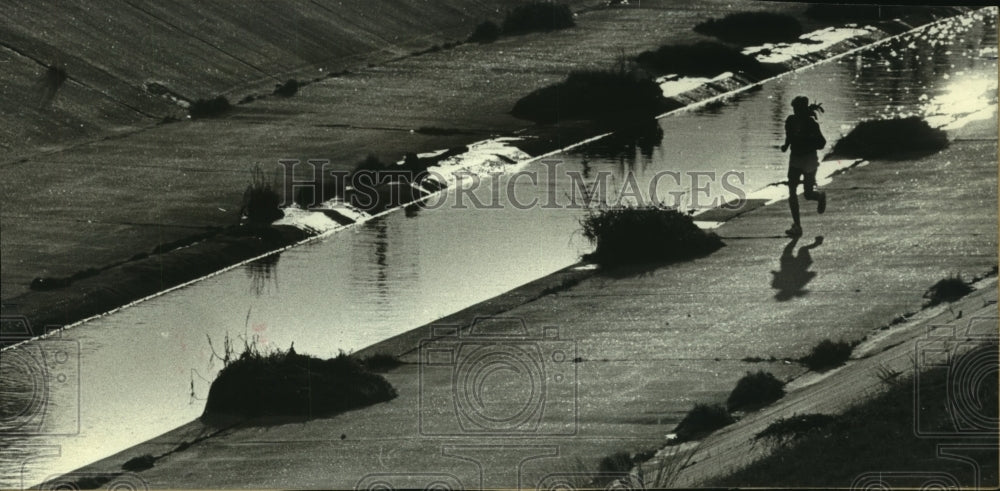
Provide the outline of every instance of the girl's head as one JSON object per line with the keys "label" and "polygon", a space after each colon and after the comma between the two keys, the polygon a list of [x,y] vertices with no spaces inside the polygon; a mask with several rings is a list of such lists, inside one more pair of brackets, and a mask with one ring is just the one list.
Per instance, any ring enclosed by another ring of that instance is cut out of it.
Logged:
{"label": "girl's head", "polygon": [[806,117],[817,118],[818,116],[817,112],[825,112],[821,104],[810,104],[808,98],[804,96],[797,96],[792,100],[791,104],[793,108],[793,112],[797,115]]}
{"label": "girl's head", "polygon": [[791,105],[795,114],[801,115],[812,116],[811,112],[809,108],[809,99],[805,96],[797,96],[791,101]]}

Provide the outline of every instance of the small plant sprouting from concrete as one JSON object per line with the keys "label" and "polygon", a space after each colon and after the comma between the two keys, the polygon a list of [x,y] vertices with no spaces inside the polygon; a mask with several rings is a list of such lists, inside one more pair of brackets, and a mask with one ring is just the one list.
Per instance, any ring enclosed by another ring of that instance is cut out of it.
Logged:
{"label": "small plant sprouting from concrete", "polygon": [[591,243],[596,245],[596,250],[584,258],[604,266],[608,266],[684,260],[708,255],[724,245],[719,237],[713,233],[704,231],[695,225],[692,217],[675,209],[658,207],[609,207],[593,210],[581,220],[582,233]]}
{"label": "small plant sprouting from concrete", "polygon": [[209,118],[218,117],[229,111],[232,107],[227,98],[221,95],[214,98],[208,99],[199,99],[191,102],[188,109],[189,115],[192,119]]}
{"label": "small plant sprouting from concrete", "polygon": [[926,306],[929,307],[944,303],[950,303],[958,300],[974,290],[971,285],[962,279],[961,275],[954,275],[940,280],[928,289],[923,296],[926,300]]}
{"label": "small plant sprouting from concrete", "polygon": [[799,360],[812,371],[823,372],[842,365],[850,358],[854,347],[849,343],[842,341],[835,342],[829,339],[824,339],[812,349],[810,353]]}
{"label": "small plant sprouting from concrete", "polygon": [[759,371],[755,373],[749,372],[737,382],[736,386],[730,394],[725,405],[729,411],[743,410],[753,410],[776,401],[785,395],[784,384],[769,372]]}
{"label": "small plant sprouting from concrete", "polygon": [[285,82],[281,84],[276,84],[273,93],[275,95],[283,97],[292,97],[297,93],[301,86],[298,80],[294,79],[290,79]]}
{"label": "small plant sprouting from concrete", "polygon": [[468,37],[467,41],[483,44],[491,43],[499,39],[502,31],[500,26],[491,21],[484,21],[476,26],[472,34]]}
{"label": "small plant sprouting from concrete", "polygon": [[278,193],[271,185],[270,181],[266,179],[261,168],[258,164],[251,170],[251,181],[244,193],[241,211],[241,215],[245,217],[250,224],[257,225],[267,225],[285,216],[280,207],[282,200]]}
{"label": "small plant sprouting from concrete", "polygon": [[712,405],[699,403],[695,405],[687,414],[674,430],[678,443],[699,439],[721,428],[733,423],[735,421],[724,406],[716,404]]}

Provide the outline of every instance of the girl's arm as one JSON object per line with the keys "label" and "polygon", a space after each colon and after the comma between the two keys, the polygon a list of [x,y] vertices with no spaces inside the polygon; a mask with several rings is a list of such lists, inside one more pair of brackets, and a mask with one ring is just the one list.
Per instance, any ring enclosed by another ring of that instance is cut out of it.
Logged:
{"label": "girl's arm", "polygon": [[790,144],[790,136],[791,130],[790,126],[791,120],[791,115],[785,120],[785,140],[783,144],[780,148],[782,152],[785,152],[788,148]]}

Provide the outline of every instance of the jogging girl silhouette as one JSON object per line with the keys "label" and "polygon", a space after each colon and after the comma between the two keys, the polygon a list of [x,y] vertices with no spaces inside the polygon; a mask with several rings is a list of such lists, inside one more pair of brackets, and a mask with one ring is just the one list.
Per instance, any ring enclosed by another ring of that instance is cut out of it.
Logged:
{"label": "jogging girl silhouette", "polygon": [[785,232],[792,237],[800,237],[803,232],[801,227],[797,189],[800,182],[804,185],[804,196],[806,200],[818,201],[816,213],[823,214],[826,207],[826,196],[825,192],[815,190],[816,184],[816,174],[819,164],[817,151],[825,146],[826,142],[817,121],[817,111],[823,112],[821,104],[810,104],[806,96],[797,96],[792,101],[793,114],[788,116],[785,122],[786,139],[780,150],[784,152],[791,148],[788,173],[789,203],[793,221],[792,227]]}

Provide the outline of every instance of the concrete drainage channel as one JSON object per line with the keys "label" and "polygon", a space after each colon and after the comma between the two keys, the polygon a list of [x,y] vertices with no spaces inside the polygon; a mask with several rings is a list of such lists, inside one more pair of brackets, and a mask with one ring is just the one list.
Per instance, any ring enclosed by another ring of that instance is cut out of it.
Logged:
{"label": "concrete drainage channel", "polygon": [[[770,202],[781,199],[781,196],[768,197],[767,195],[762,197],[754,197],[757,199],[764,200],[763,203]],[[856,163],[855,161],[845,161],[845,163],[839,165],[844,168],[848,167]],[[727,218],[722,216],[723,220],[704,220],[707,221],[718,221],[720,222]],[[572,285],[567,285],[567,289],[572,289]],[[537,298],[541,298],[547,296],[543,294]],[[165,462],[165,466],[169,467],[169,463]],[[306,239],[309,240],[316,240],[314,239]],[[353,432],[348,432],[351,433],[353,436]],[[544,291],[539,293],[545,293]],[[120,462],[117,463],[120,465]],[[550,294],[553,292],[549,292]],[[155,468],[153,471],[155,472]]]}

